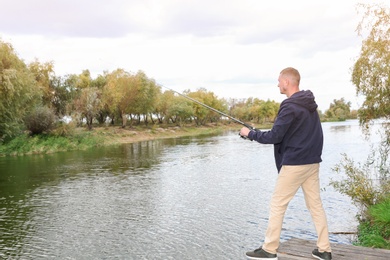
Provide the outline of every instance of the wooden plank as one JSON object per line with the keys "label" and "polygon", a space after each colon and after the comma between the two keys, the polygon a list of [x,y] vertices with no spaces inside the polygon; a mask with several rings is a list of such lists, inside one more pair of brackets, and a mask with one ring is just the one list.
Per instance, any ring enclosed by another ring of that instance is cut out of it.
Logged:
{"label": "wooden plank", "polygon": [[[332,258],[339,260],[381,260],[390,260],[390,250],[378,249],[364,247],[360,247],[351,245],[338,244],[332,243]],[[311,253],[314,248],[316,248],[316,241],[311,241],[300,239],[294,238],[282,243],[281,244],[278,251],[278,256],[279,260],[292,260],[313,259]]]}
{"label": "wooden plank", "polygon": [[305,257],[293,256],[294,255],[282,254],[278,253],[278,260],[305,260],[309,259],[313,260],[315,258],[311,257],[309,258]]}

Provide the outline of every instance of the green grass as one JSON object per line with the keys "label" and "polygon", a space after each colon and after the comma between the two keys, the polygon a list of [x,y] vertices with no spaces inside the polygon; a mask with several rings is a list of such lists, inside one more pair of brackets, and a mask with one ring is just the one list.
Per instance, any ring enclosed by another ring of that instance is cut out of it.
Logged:
{"label": "green grass", "polygon": [[378,222],[380,222],[386,224],[390,224],[390,197],[389,197],[381,203],[375,205],[370,208],[369,211],[370,215]]}
{"label": "green grass", "polygon": [[[83,128],[77,128],[71,124],[61,124],[49,134],[43,134],[34,136],[30,136],[26,134],[20,135],[10,141],[3,143],[0,142],[0,156],[13,156],[33,154],[41,154],[75,150],[83,150],[97,146],[116,144],[122,143],[125,140],[133,142],[153,139],[174,137],[183,136],[198,136],[215,134],[219,134],[224,131],[233,129],[238,131],[242,126],[230,122],[226,124],[222,123],[218,124],[213,123],[206,126],[194,126],[194,124],[187,124],[180,127],[169,125],[151,125],[147,126],[141,125],[136,125],[130,128],[129,126],[124,129],[119,126],[99,127],[94,128],[91,132]],[[255,127],[259,129],[268,129],[272,127],[272,124],[262,124]],[[168,131],[160,131],[160,128],[162,128]]]}
{"label": "green grass", "polygon": [[368,247],[390,249],[390,197],[382,202],[372,206],[368,210],[370,218],[360,223],[358,229],[358,237],[355,243],[357,245]]}
{"label": "green grass", "polygon": [[26,134],[20,135],[8,142],[0,144],[0,156],[12,156],[34,154],[41,154],[75,150],[83,150],[98,146],[120,143],[125,139],[135,141],[150,140],[153,135],[153,139],[171,137],[197,135],[204,135],[221,133],[227,128],[222,125],[214,127],[193,127],[189,126],[176,129],[173,131],[159,131],[156,127],[136,126],[132,128],[123,129],[117,126],[101,128],[95,128],[91,131],[81,128],[71,128],[66,126],[62,126],[54,131],[50,134],[46,134],[31,136]]}
{"label": "green grass", "polygon": [[24,135],[19,136],[8,142],[0,145],[0,156],[20,155],[29,154],[35,154],[50,153],[62,151],[81,150],[100,145],[102,141],[102,139],[87,132],[83,132],[70,136],[66,137],[49,135],[38,135],[34,136]]}

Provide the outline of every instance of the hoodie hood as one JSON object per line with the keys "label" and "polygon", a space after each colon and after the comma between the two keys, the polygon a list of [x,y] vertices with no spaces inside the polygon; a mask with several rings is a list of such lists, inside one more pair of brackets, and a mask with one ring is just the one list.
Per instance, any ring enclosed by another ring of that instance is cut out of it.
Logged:
{"label": "hoodie hood", "polygon": [[311,112],[317,111],[316,110],[318,106],[315,101],[315,98],[313,94],[310,90],[302,90],[300,91],[295,93],[287,99],[284,100],[285,103],[292,103],[300,106],[305,108]]}

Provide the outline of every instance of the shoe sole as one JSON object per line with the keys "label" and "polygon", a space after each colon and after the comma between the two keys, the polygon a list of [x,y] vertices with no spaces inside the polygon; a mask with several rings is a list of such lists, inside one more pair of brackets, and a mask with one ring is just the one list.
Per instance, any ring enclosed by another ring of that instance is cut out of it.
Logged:
{"label": "shoe sole", "polygon": [[246,258],[252,260],[278,260],[278,257],[270,258],[266,258],[252,257],[246,255]]}
{"label": "shoe sole", "polygon": [[320,260],[324,260],[324,259],[320,257],[313,254],[312,255],[313,257]]}

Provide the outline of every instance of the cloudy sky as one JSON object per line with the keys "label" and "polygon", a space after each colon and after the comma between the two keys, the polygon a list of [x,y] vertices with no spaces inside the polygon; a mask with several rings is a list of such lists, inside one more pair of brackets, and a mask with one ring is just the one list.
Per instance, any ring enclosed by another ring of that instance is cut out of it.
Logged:
{"label": "cloudy sky", "polygon": [[192,91],[203,88],[213,92],[220,98],[241,98],[256,97],[265,100],[269,99],[281,102],[285,97],[277,91],[277,78],[280,70],[288,66],[296,67],[301,73],[301,89],[309,89],[313,91],[320,109],[324,111],[334,99],[344,98],[352,103],[352,108],[357,108],[361,102],[355,95],[355,90],[350,81],[351,68],[359,53],[362,40],[355,31],[361,16],[356,10],[356,3],[375,2],[366,0],[290,1],[230,0],[35,0],[0,0],[0,39],[12,44],[19,57],[28,63],[36,58],[41,62],[54,61],[56,75],[79,74],[85,69],[89,70],[93,77],[118,68],[133,72],[142,70],[159,84],[180,91],[188,89]]}

